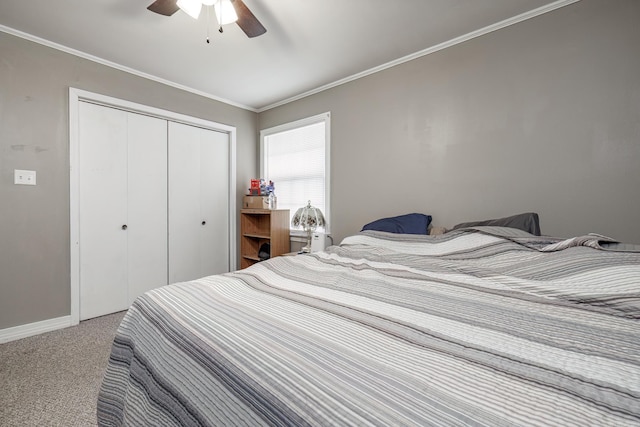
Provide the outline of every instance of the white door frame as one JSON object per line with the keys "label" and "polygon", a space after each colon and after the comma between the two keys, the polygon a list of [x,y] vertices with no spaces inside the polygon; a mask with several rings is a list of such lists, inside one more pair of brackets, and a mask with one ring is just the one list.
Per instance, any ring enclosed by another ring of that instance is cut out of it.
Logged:
{"label": "white door frame", "polygon": [[80,304],[79,300],[80,286],[79,210],[79,117],[78,110],[79,102],[88,102],[146,115],[226,133],[229,135],[229,190],[228,194],[229,208],[229,271],[236,270],[236,127],[193,117],[108,96],[70,87],[69,92],[69,145],[70,167],[70,265],[71,325],[77,325],[79,321]]}

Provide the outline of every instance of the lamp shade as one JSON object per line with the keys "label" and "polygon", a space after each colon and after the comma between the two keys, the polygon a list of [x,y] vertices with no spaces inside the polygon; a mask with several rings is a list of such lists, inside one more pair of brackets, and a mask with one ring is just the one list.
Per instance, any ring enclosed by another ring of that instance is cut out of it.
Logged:
{"label": "lamp shade", "polygon": [[291,220],[291,226],[298,228],[302,228],[307,231],[312,231],[319,227],[325,227],[325,219],[320,209],[312,206],[309,200],[307,205],[298,209]]}
{"label": "lamp shade", "polygon": [[177,0],[176,5],[182,10],[193,18],[198,19],[201,10],[202,4],[200,0]]}
{"label": "lamp shade", "polygon": [[220,0],[215,2],[214,7],[215,12],[219,25],[224,25],[232,23],[237,21],[238,19],[235,9],[230,0]]}

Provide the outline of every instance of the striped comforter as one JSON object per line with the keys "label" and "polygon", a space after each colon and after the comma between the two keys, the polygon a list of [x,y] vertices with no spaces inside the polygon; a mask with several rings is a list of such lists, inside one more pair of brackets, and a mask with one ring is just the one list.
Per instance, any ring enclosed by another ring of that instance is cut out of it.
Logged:
{"label": "striped comforter", "polygon": [[486,228],[454,231],[441,236],[404,236],[363,231],[320,253],[291,257],[278,257],[240,271],[167,286],[147,293],[133,303],[118,330],[99,396],[98,421],[100,426],[153,426],[370,425],[380,426],[531,425],[619,426],[640,425],[640,253],[604,251],[596,238],[564,240],[530,236],[512,229]]}

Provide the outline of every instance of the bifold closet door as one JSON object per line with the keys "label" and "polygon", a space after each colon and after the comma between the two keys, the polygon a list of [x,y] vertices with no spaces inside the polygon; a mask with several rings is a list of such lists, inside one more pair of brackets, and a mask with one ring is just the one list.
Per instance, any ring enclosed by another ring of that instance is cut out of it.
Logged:
{"label": "bifold closet door", "polygon": [[120,228],[127,223],[127,113],[123,111],[82,102],[79,105],[79,172],[80,268],[80,321],[106,314],[127,309],[127,233]]}
{"label": "bifold closet door", "polygon": [[152,117],[129,113],[128,118],[128,210],[128,306],[139,296],[149,290],[168,284],[167,189],[167,121]]}
{"label": "bifold closet door", "polygon": [[229,271],[229,134],[169,121],[168,159],[169,170],[169,282],[174,283]]}
{"label": "bifold closet door", "polygon": [[94,104],[79,102],[79,222],[80,278],[80,319],[82,320],[127,309],[135,296],[149,289],[167,284],[167,159],[167,121]]}

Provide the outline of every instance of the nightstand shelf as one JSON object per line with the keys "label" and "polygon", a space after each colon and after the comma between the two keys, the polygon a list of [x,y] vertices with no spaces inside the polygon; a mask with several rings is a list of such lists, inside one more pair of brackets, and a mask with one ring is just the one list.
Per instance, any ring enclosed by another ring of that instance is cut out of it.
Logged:
{"label": "nightstand shelf", "polygon": [[270,246],[270,258],[290,252],[289,229],[289,210],[285,209],[268,210],[262,209],[242,209],[240,226],[241,230],[241,253],[240,268],[243,269],[261,261],[258,255],[261,245],[268,242]]}
{"label": "nightstand shelf", "polygon": [[248,233],[244,233],[243,236],[259,239],[270,239],[271,237],[271,235],[267,234],[258,234]]}

